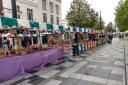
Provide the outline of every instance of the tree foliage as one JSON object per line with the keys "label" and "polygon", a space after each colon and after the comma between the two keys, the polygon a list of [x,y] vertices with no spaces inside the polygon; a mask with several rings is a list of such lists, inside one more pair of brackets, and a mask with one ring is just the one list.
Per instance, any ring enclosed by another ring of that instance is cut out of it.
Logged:
{"label": "tree foliage", "polygon": [[116,13],[115,14],[116,18],[115,21],[117,26],[121,32],[123,32],[127,30],[128,30],[128,0],[124,0],[126,1],[121,0],[116,8]]}
{"label": "tree foliage", "polygon": [[105,29],[106,32],[113,32],[114,30],[114,26],[112,22],[109,22]]}
{"label": "tree foliage", "polygon": [[[71,4],[70,10],[67,15],[67,19],[69,24],[69,26],[74,26],[86,28],[88,27],[91,28],[100,29],[100,17],[98,13],[99,12],[97,12],[92,8],[91,8],[89,3],[85,0],[80,1],[82,0],[73,0],[73,2]],[[105,27],[104,26],[104,22],[102,18],[101,19],[101,28]]]}

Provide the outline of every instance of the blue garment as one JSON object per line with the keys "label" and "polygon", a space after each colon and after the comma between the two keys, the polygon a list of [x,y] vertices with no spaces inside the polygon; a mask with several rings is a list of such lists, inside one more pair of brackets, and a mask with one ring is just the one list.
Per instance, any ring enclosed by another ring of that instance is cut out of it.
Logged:
{"label": "blue garment", "polygon": [[80,44],[81,48],[81,54],[83,51],[83,46],[84,45]]}
{"label": "blue garment", "polygon": [[72,51],[73,56],[77,55],[76,54],[76,46],[74,45],[73,44],[72,48],[73,46]]}
{"label": "blue garment", "polygon": [[73,51],[73,56],[76,56],[74,55],[79,54],[79,49],[78,45],[73,45],[72,48],[73,46],[72,53]]}
{"label": "blue garment", "polygon": [[76,51],[76,54],[79,54],[79,48],[78,43],[75,47]]}

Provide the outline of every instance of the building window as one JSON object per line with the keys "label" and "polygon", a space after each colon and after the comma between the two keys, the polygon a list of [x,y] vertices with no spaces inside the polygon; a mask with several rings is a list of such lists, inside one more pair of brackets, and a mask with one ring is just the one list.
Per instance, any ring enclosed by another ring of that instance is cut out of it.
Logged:
{"label": "building window", "polygon": [[17,10],[17,18],[20,19],[20,6],[16,6]]}
{"label": "building window", "polygon": [[47,23],[47,14],[45,13],[43,13],[43,22]]}
{"label": "building window", "polygon": [[57,25],[59,25],[59,17],[57,17],[56,19],[57,23],[56,21]]}
{"label": "building window", "polygon": [[50,16],[51,24],[55,24],[54,23],[53,15]]}
{"label": "building window", "polygon": [[56,14],[59,15],[59,5],[56,5]]}
{"label": "building window", "polygon": [[42,0],[42,7],[45,12],[47,9],[47,4],[46,0]]}
{"label": "building window", "polygon": [[51,2],[49,2],[50,13],[53,13],[53,3]]}
{"label": "building window", "polygon": [[33,10],[31,9],[27,9],[27,16],[28,20],[33,20]]}

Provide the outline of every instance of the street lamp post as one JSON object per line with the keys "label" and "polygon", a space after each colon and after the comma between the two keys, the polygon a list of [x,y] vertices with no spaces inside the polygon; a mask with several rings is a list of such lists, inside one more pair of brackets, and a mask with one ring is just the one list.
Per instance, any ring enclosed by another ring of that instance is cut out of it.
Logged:
{"label": "street lamp post", "polygon": [[2,0],[0,0],[0,16],[3,16],[3,4]]}
{"label": "street lamp post", "polygon": [[102,22],[101,21],[101,10],[100,12],[100,30],[102,30],[102,25],[101,27]]}
{"label": "street lamp post", "polygon": [[17,18],[17,9],[16,4],[16,0],[11,0],[12,4],[12,16],[13,18]]}

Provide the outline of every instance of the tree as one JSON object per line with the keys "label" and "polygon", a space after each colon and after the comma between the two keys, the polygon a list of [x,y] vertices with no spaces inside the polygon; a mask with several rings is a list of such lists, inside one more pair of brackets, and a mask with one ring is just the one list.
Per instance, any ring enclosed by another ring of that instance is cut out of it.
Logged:
{"label": "tree", "polygon": [[67,17],[70,27],[71,26],[85,27],[85,24],[87,26],[88,19],[87,18],[87,12],[88,10],[86,9],[89,9],[89,4],[88,6],[87,4],[85,9],[85,5],[82,1],[74,0],[73,1],[71,5],[70,12],[68,12]]}
{"label": "tree", "polygon": [[[70,10],[67,15],[67,19],[69,24],[69,26],[74,26],[86,28],[88,27],[91,28],[95,28],[99,29],[99,25],[100,27],[99,22],[99,16],[97,11],[96,13],[94,9],[90,7],[90,3],[89,5],[88,2],[85,0],[73,0],[72,4],[71,2],[71,6]],[[102,26],[103,24],[103,19],[102,21]]]}
{"label": "tree", "polygon": [[113,30],[113,23],[111,22],[109,22],[105,29],[106,32],[112,32]]}
{"label": "tree", "polygon": [[126,1],[121,0],[116,8],[116,14],[115,12],[116,19],[115,20],[116,24],[120,31],[124,32],[124,31],[128,30],[128,0],[124,0]]}
{"label": "tree", "polygon": [[94,28],[97,30],[103,30],[105,28],[104,24],[105,24],[102,18],[103,17],[98,16],[97,19],[96,23]]}

